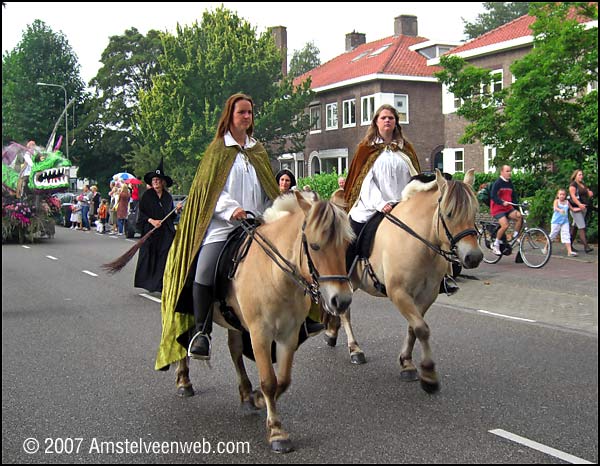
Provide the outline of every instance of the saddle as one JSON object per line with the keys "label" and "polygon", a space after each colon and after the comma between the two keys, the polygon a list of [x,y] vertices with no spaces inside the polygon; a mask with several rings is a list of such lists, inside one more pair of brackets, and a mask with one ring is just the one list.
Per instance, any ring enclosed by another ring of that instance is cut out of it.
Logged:
{"label": "saddle", "polygon": [[[243,349],[243,354],[248,358],[255,361],[250,334],[242,325],[239,319],[232,308],[226,304],[226,296],[238,266],[244,259],[249,249],[252,242],[252,237],[249,237],[249,233],[254,231],[260,224],[258,220],[249,217],[246,221],[246,226],[241,225],[230,233],[219,255],[215,271],[214,290],[215,300],[219,302],[219,309],[226,322],[237,330],[242,333]],[[276,363],[276,345],[274,341],[271,348],[271,358],[273,363]],[[303,343],[308,337],[305,331],[301,329],[298,344]]]}

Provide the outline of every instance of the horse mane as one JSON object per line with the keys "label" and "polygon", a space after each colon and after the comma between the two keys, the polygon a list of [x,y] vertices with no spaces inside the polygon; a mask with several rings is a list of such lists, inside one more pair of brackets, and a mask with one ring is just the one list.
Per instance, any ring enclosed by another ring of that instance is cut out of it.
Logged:
{"label": "horse mane", "polygon": [[[306,225],[305,229],[306,233],[312,237],[322,238],[323,244],[332,244],[340,245],[343,241],[350,242],[355,238],[347,215],[345,212],[330,201],[316,199],[314,193],[310,192],[301,192],[304,199],[312,205],[306,218]],[[266,224],[272,223],[293,213],[298,212],[301,208],[293,193],[278,196],[272,206],[265,211],[263,218]]]}
{"label": "horse mane", "polygon": [[[479,208],[479,204],[471,187],[463,182],[456,180],[447,180],[440,204],[443,212],[447,215],[450,213],[454,219],[459,222],[465,222],[474,217]],[[401,198],[402,202],[407,201],[417,193],[430,191],[438,188],[436,181],[424,182],[417,180],[412,180],[404,189],[401,194]]]}

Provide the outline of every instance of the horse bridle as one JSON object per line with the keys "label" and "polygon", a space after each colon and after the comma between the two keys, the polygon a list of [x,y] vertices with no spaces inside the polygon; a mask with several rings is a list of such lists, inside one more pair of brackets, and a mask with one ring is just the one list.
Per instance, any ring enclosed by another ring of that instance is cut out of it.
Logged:
{"label": "horse bridle", "polygon": [[346,281],[351,284],[349,275],[320,275],[310,255],[308,247],[308,241],[305,233],[306,221],[303,222],[302,231],[302,248],[307,258],[307,263],[312,281],[312,283],[305,279],[296,269],[295,265],[285,258],[281,254],[274,245],[257,230],[256,226],[242,220],[241,223],[243,228],[249,236],[250,241],[254,240],[282,271],[292,278],[304,291],[304,293],[309,295],[312,301],[318,305],[321,295],[319,287],[321,282],[328,281]]}
{"label": "horse bridle", "polygon": [[477,237],[478,233],[475,228],[468,228],[453,236],[448,227],[441,212],[441,202],[442,196],[438,200],[438,231],[440,220],[450,244],[450,251],[445,250],[422,237],[406,224],[398,218],[386,212],[385,217],[391,222],[422,242],[431,249],[449,262],[453,263],[460,264],[457,252],[457,245],[459,241],[468,236],[473,236]]}

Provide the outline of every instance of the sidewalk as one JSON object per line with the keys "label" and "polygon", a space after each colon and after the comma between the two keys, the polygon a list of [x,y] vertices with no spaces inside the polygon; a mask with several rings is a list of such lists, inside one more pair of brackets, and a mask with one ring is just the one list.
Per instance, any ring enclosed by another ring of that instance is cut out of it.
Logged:
{"label": "sidewalk", "polygon": [[558,241],[554,241],[552,244],[552,259],[563,259],[576,261],[580,262],[591,263],[598,263],[598,244],[593,244],[589,243],[589,246],[593,247],[593,251],[586,253],[582,244],[577,241],[574,246],[577,251],[578,256],[574,257],[567,256],[566,246]]}

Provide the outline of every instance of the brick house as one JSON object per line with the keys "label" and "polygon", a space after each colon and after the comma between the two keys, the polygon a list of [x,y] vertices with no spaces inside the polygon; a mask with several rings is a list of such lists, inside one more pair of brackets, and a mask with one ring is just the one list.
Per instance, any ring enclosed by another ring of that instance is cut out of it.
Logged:
{"label": "brick house", "polygon": [[440,67],[428,65],[426,61],[448,51],[459,44],[453,43],[434,43],[417,35],[418,24],[415,16],[403,15],[395,18],[394,36],[367,43],[365,34],[354,32],[346,35],[346,52],[339,56],[297,78],[294,83],[302,82],[308,76],[312,77],[311,89],[317,94],[307,110],[314,125],[306,139],[304,153],[284,154],[278,158],[280,166],[293,170],[297,176],[308,176],[318,173],[335,171],[340,174],[346,169],[357,145],[364,136],[374,113],[379,106],[385,103],[394,105],[402,117],[403,133],[414,145],[424,170],[430,169],[437,155],[444,147],[444,118],[441,110],[442,96],[442,87],[433,75]]}

